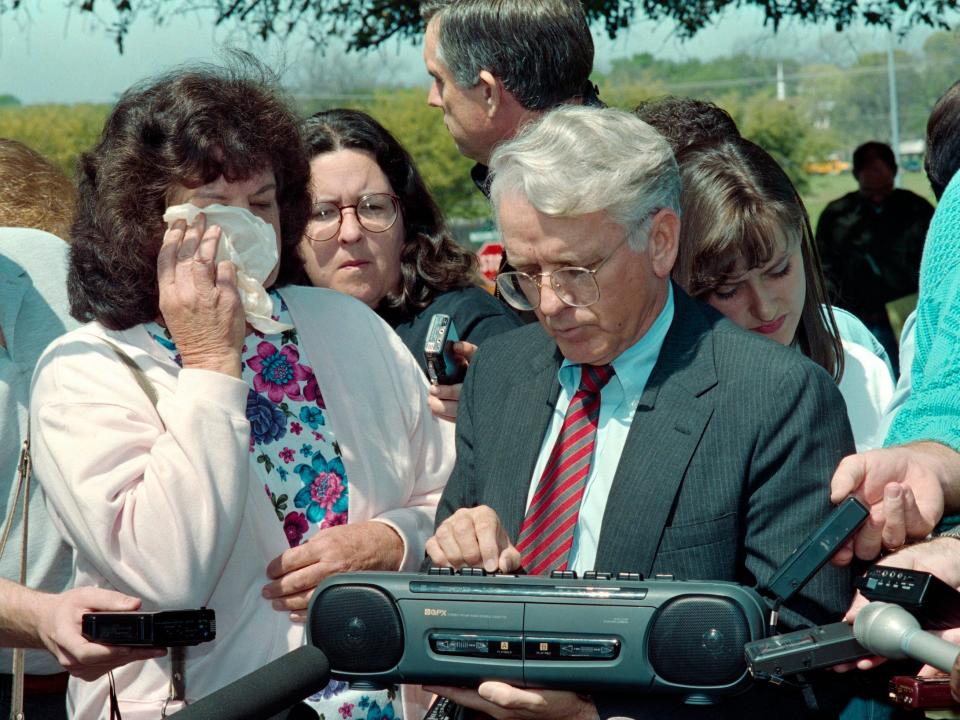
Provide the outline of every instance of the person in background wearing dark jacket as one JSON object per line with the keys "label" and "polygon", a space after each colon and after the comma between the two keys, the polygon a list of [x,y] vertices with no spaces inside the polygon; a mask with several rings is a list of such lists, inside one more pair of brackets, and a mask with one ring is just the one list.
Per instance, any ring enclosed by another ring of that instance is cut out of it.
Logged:
{"label": "person in background wearing dark jacket", "polygon": [[[594,45],[581,0],[424,0],[420,5],[421,16],[427,24],[424,42],[424,61],[432,80],[427,103],[443,110],[445,124],[462,155],[476,162],[470,176],[479,190],[489,198],[488,161],[496,145],[512,138],[523,126],[563,103],[602,106],[596,86],[590,81],[594,54]],[[534,313],[519,313],[526,323],[537,322]],[[514,269],[501,257],[500,273]],[[494,294],[502,299],[498,287]]]}
{"label": "person in background wearing dark jacket", "polygon": [[933,212],[931,204],[916,193],[893,186],[898,169],[892,149],[884,143],[868,142],[858,147],[853,154],[853,174],[860,188],[828,204],[817,222],[816,240],[826,275],[832,286],[832,303],[847,309],[860,318],[882,343],[893,361],[897,358],[897,343],[886,313],[886,303],[917,292],[920,262],[924,240]]}

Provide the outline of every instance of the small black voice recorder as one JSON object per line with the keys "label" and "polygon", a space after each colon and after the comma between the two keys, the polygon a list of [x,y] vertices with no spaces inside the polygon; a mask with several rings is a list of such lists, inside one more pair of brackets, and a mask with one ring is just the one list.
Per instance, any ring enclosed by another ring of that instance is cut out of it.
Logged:
{"label": "small black voice recorder", "polygon": [[83,614],[81,631],[86,639],[97,644],[148,647],[166,647],[194,645],[214,640],[216,636],[216,623],[214,610],[207,608],[151,612],[134,611],[128,612],[95,612]]}
{"label": "small black voice recorder", "polygon": [[432,317],[425,342],[424,353],[428,377],[432,385],[450,385],[462,382],[467,368],[458,359],[454,353],[452,345],[460,339],[453,321],[449,314],[437,313]]}

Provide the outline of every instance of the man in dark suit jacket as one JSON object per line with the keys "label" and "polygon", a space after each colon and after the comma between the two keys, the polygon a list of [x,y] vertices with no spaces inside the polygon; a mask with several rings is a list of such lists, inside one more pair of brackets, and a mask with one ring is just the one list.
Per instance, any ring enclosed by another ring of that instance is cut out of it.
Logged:
{"label": "man in dark suit jacket", "polygon": [[[619,110],[567,107],[553,112],[494,153],[492,197],[510,261],[521,272],[502,275],[498,281],[508,302],[535,310],[540,322],[493,338],[476,356],[465,383],[457,423],[457,463],[438,508],[436,533],[426,547],[433,563],[510,571],[529,563],[523,530],[563,426],[582,368],[612,366],[613,374],[599,394],[595,442],[569,551],[556,565],[573,570],[664,572],[682,579],[729,580],[752,586],[763,583],[829,513],[829,478],[840,458],[854,449],[843,401],[830,376],[799,353],[742,330],[669,283],[679,235],[679,176],[669,145],[645,123]],[[772,702],[785,717],[807,713],[801,694],[763,686],[712,708],[684,706],[678,696],[582,697],[572,693],[517,689],[501,683],[483,683],[477,691],[440,687],[440,693],[497,718],[706,717],[740,718],[769,713]],[[815,577],[781,618],[794,627],[802,616],[817,624],[839,620],[853,593],[849,571],[828,566]]]}

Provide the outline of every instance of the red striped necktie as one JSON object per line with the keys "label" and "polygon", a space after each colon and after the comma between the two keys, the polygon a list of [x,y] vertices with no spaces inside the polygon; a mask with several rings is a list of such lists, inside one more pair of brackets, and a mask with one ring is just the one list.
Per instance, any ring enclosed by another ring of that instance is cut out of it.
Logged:
{"label": "red striped necktie", "polygon": [[589,474],[595,443],[602,389],[614,374],[612,365],[597,366],[581,365],[581,384],[567,409],[563,423],[521,527],[517,546],[522,558],[522,564],[528,574],[543,574],[553,569],[566,570],[581,501]]}

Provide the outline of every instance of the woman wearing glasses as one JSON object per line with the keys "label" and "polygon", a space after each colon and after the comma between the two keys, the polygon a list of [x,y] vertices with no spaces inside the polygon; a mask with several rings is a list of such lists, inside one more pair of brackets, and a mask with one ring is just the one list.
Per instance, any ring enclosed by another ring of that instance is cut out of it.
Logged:
{"label": "woman wearing glasses", "polygon": [[[331,288],[350,295],[370,306],[394,328],[426,372],[423,350],[430,320],[436,312],[450,315],[461,339],[477,346],[489,337],[521,325],[519,318],[507,307],[478,286],[475,255],[459,247],[447,231],[440,210],[429,193],[410,155],[386,129],[370,116],[355,110],[336,109],[315,114],[305,121],[304,134],[310,157],[313,208],[301,247],[308,276],[315,286]],[[455,415],[457,388],[432,387],[431,407],[442,416]]]}

